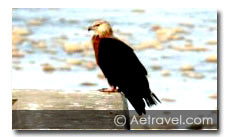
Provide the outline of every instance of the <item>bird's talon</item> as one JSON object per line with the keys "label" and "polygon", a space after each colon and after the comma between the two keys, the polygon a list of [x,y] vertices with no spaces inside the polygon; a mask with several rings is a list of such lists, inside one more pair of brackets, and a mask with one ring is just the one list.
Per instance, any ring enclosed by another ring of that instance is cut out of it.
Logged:
{"label": "bird's talon", "polygon": [[115,88],[110,88],[106,89],[108,88],[106,88],[100,89],[100,92],[106,92],[110,93],[113,92],[117,92],[117,89]]}

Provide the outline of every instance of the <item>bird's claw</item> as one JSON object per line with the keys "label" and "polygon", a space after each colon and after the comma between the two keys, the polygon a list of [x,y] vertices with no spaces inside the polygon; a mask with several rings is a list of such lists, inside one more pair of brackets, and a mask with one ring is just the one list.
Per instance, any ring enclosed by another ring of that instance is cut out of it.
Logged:
{"label": "bird's claw", "polygon": [[117,89],[115,87],[111,87],[109,88],[104,88],[100,89],[100,92],[117,92]]}

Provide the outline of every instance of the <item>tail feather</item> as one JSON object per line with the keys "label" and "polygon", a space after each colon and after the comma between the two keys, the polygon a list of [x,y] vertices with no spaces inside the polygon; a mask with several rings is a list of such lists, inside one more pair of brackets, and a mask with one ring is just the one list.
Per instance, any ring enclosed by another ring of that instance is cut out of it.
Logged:
{"label": "tail feather", "polygon": [[160,103],[162,102],[158,99],[158,97],[153,93],[151,94],[154,98],[155,99]]}
{"label": "tail feather", "polygon": [[144,98],[146,102],[149,107],[153,105],[155,105],[159,102],[160,104],[161,102],[158,98],[154,93],[151,93],[151,94]]}
{"label": "tail feather", "polygon": [[135,96],[133,97],[130,96],[128,97],[127,98],[134,108],[139,115],[146,114],[145,108],[145,104],[142,98],[136,98]]}
{"label": "tail feather", "polygon": [[145,105],[146,107],[145,103],[146,104],[150,107],[153,105],[155,105],[159,102],[160,104],[161,102],[158,98],[154,93],[152,93],[150,89],[141,89],[142,92],[135,92],[139,90],[138,89],[136,90],[132,89],[126,90],[121,90],[125,95],[125,96],[129,101],[139,115],[146,114]]}

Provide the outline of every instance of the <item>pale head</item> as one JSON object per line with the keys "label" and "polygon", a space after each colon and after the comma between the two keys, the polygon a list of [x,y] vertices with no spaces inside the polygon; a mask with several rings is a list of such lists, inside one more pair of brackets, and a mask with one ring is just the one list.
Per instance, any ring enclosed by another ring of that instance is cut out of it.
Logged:
{"label": "pale head", "polygon": [[94,22],[92,26],[88,27],[88,31],[94,31],[94,35],[98,35],[100,37],[111,37],[113,36],[113,32],[111,26],[107,21],[102,20],[98,20]]}

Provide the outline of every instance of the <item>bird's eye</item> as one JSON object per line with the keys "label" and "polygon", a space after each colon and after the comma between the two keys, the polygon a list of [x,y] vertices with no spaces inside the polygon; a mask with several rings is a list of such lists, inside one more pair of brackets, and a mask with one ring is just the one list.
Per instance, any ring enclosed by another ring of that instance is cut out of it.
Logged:
{"label": "bird's eye", "polygon": [[95,26],[97,27],[101,24],[97,24]]}

